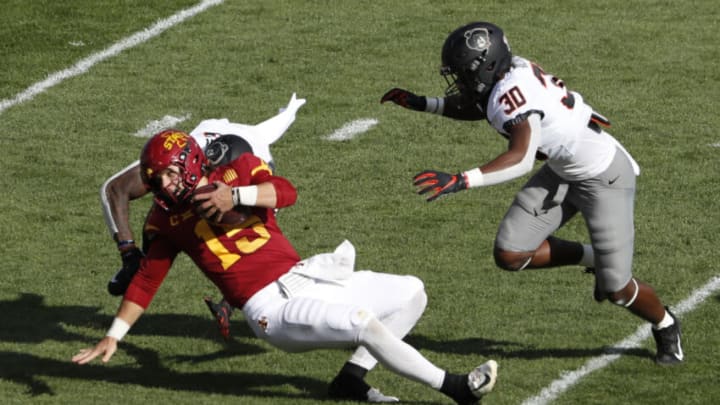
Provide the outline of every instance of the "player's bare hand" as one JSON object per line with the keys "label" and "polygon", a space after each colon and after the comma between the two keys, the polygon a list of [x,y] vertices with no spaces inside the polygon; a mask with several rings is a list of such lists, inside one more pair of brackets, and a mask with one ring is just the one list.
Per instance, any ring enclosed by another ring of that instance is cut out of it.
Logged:
{"label": "player's bare hand", "polygon": [[80,365],[88,363],[100,355],[103,355],[102,359],[103,363],[107,363],[116,351],[117,349],[117,340],[111,337],[106,336],[93,348],[86,348],[79,351],[72,359],[73,362]]}
{"label": "player's bare hand", "polygon": [[193,203],[196,205],[198,211],[204,218],[219,222],[221,221],[223,214],[233,209],[232,191],[231,187],[222,182],[217,181],[213,183],[216,188],[212,191],[194,194],[192,198]]}

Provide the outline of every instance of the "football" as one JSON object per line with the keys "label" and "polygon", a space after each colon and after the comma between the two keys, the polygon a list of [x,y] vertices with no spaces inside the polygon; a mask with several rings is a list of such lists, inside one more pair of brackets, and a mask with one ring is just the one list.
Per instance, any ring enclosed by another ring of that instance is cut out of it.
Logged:
{"label": "football", "polygon": [[[239,207],[235,206],[232,210],[225,213],[219,222],[212,218],[206,218],[209,222],[226,225],[236,225],[246,221],[251,214],[252,207],[241,206]],[[194,191],[193,195],[195,195],[212,192],[217,189],[216,184],[210,184],[199,187]],[[204,213],[200,209],[201,201],[195,203],[196,211],[199,215],[205,217]]]}

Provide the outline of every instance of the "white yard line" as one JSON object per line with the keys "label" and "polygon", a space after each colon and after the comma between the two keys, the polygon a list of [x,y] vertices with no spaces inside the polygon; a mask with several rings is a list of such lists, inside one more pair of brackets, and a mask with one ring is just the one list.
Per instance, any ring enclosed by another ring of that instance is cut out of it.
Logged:
{"label": "white yard line", "polygon": [[189,114],[182,115],[184,116],[177,117],[170,115],[164,115],[161,119],[157,120],[153,120],[149,122],[145,127],[137,131],[133,136],[144,138],[148,138],[158,132],[167,128],[172,128],[177,124],[186,120],[192,116]]}
{"label": "white yard line", "polygon": [[[561,372],[562,377],[554,381],[537,395],[527,399],[522,403],[525,405],[542,405],[550,403],[576,384],[584,377],[595,371],[600,370],[619,358],[622,354],[614,353],[608,353],[591,359],[578,369],[570,372]],[[715,292],[720,289],[720,276],[714,276],[711,280],[702,287],[696,290],[686,299],[673,308],[673,313],[679,317],[684,314],[690,312],[703,302]],[[627,349],[640,347],[641,343],[649,337],[651,333],[649,324],[645,324],[637,329],[635,333],[622,341],[614,345],[609,351],[618,351],[615,349]]]}
{"label": "white yard line", "polygon": [[168,18],[159,21],[147,28],[119,41],[106,49],[81,60],[71,67],[51,74],[44,80],[34,84],[11,99],[0,100],[0,114],[11,107],[29,100],[67,79],[85,73],[93,66],[128,49],[138,45],[160,34],[166,30],[200,13],[213,6],[223,3],[225,0],[203,0],[198,5],[181,11]]}
{"label": "white yard line", "polygon": [[368,131],[378,123],[378,119],[369,118],[367,119],[360,119],[349,122],[329,135],[325,136],[324,139],[332,141],[342,141],[351,139],[363,133]]}

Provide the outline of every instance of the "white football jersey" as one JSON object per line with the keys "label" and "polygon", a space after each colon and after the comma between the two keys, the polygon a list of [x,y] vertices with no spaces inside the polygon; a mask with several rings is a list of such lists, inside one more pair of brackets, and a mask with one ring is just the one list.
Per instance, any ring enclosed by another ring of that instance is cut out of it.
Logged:
{"label": "white football jersey", "polygon": [[584,102],[581,95],[567,89],[563,81],[556,77],[543,71],[539,66],[523,58],[515,56],[513,60],[511,70],[495,86],[490,95],[487,108],[487,117],[492,126],[504,136],[509,136],[508,127],[534,113],[540,114],[541,120],[541,133],[537,151],[547,156],[549,166],[559,175],[569,181],[585,180],[600,174],[608,168],[613,159],[619,144],[613,137],[604,131],[598,132],[591,130],[588,126],[594,110]]}

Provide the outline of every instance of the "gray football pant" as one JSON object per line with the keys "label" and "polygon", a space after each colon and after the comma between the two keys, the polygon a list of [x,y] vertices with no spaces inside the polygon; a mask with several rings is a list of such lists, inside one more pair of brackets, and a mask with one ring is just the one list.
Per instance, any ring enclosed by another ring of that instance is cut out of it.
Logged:
{"label": "gray football pant", "polygon": [[566,181],[559,176],[546,164],[528,181],[518,193],[502,221],[497,234],[495,244],[500,249],[518,252],[535,251],[545,239],[562,226],[579,211],[582,215],[587,226],[595,257],[595,269],[598,288],[604,292],[615,292],[624,287],[632,278],[634,231],[633,215],[636,178],[630,161],[623,151],[618,149],[612,162],[607,170],[596,177],[581,181]]}

